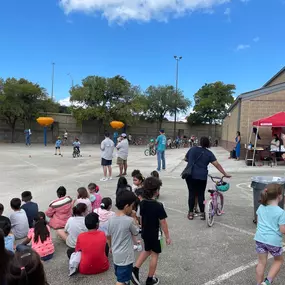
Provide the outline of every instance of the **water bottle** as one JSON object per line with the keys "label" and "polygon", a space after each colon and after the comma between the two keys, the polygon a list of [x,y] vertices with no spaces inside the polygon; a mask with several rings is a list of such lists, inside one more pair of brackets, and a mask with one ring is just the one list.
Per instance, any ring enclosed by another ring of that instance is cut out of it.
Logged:
{"label": "water bottle", "polygon": [[138,240],[137,243],[137,251],[140,252],[142,251],[142,245],[140,240]]}

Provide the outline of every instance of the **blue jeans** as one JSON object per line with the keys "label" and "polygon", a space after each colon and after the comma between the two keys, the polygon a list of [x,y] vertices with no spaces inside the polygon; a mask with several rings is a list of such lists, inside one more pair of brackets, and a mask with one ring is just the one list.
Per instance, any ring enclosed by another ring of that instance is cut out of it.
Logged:
{"label": "blue jeans", "polygon": [[158,165],[157,170],[160,171],[161,169],[161,162],[162,164],[162,169],[165,169],[166,168],[165,161],[165,151],[157,151],[157,159]]}
{"label": "blue jeans", "polygon": [[26,142],[26,145],[30,145],[31,144],[30,141],[30,136],[26,136],[25,138]]}
{"label": "blue jeans", "polygon": [[[19,252],[23,252],[23,251],[31,249],[31,246],[27,245],[19,244],[18,246],[17,244],[16,251]],[[53,254],[52,254],[42,257],[41,258],[42,261],[46,261],[51,259],[53,256]]]}

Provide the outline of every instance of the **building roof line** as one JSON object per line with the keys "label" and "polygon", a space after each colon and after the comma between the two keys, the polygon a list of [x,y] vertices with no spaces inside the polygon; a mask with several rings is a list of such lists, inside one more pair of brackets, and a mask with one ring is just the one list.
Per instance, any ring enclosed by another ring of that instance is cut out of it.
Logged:
{"label": "building roof line", "polygon": [[285,71],[285,66],[277,73],[269,80],[262,86],[265,87],[266,87],[276,79],[279,75]]}

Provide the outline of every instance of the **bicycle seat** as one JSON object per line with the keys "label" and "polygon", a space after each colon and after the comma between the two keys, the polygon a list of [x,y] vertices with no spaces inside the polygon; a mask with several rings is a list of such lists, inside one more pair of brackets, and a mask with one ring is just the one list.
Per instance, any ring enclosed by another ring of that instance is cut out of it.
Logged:
{"label": "bicycle seat", "polygon": [[208,190],[208,192],[212,194],[216,192],[216,190]]}

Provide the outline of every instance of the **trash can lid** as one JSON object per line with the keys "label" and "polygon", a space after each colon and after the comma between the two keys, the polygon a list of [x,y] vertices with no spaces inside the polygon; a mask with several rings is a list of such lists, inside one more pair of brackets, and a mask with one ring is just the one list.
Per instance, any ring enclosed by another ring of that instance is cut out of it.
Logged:
{"label": "trash can lid", "polygon": [[285,177],[265,176],[256,176],[251,178],[251,181],[254,182],[265,184],[275,183],[276,184],[284,184],[285,182]]}

